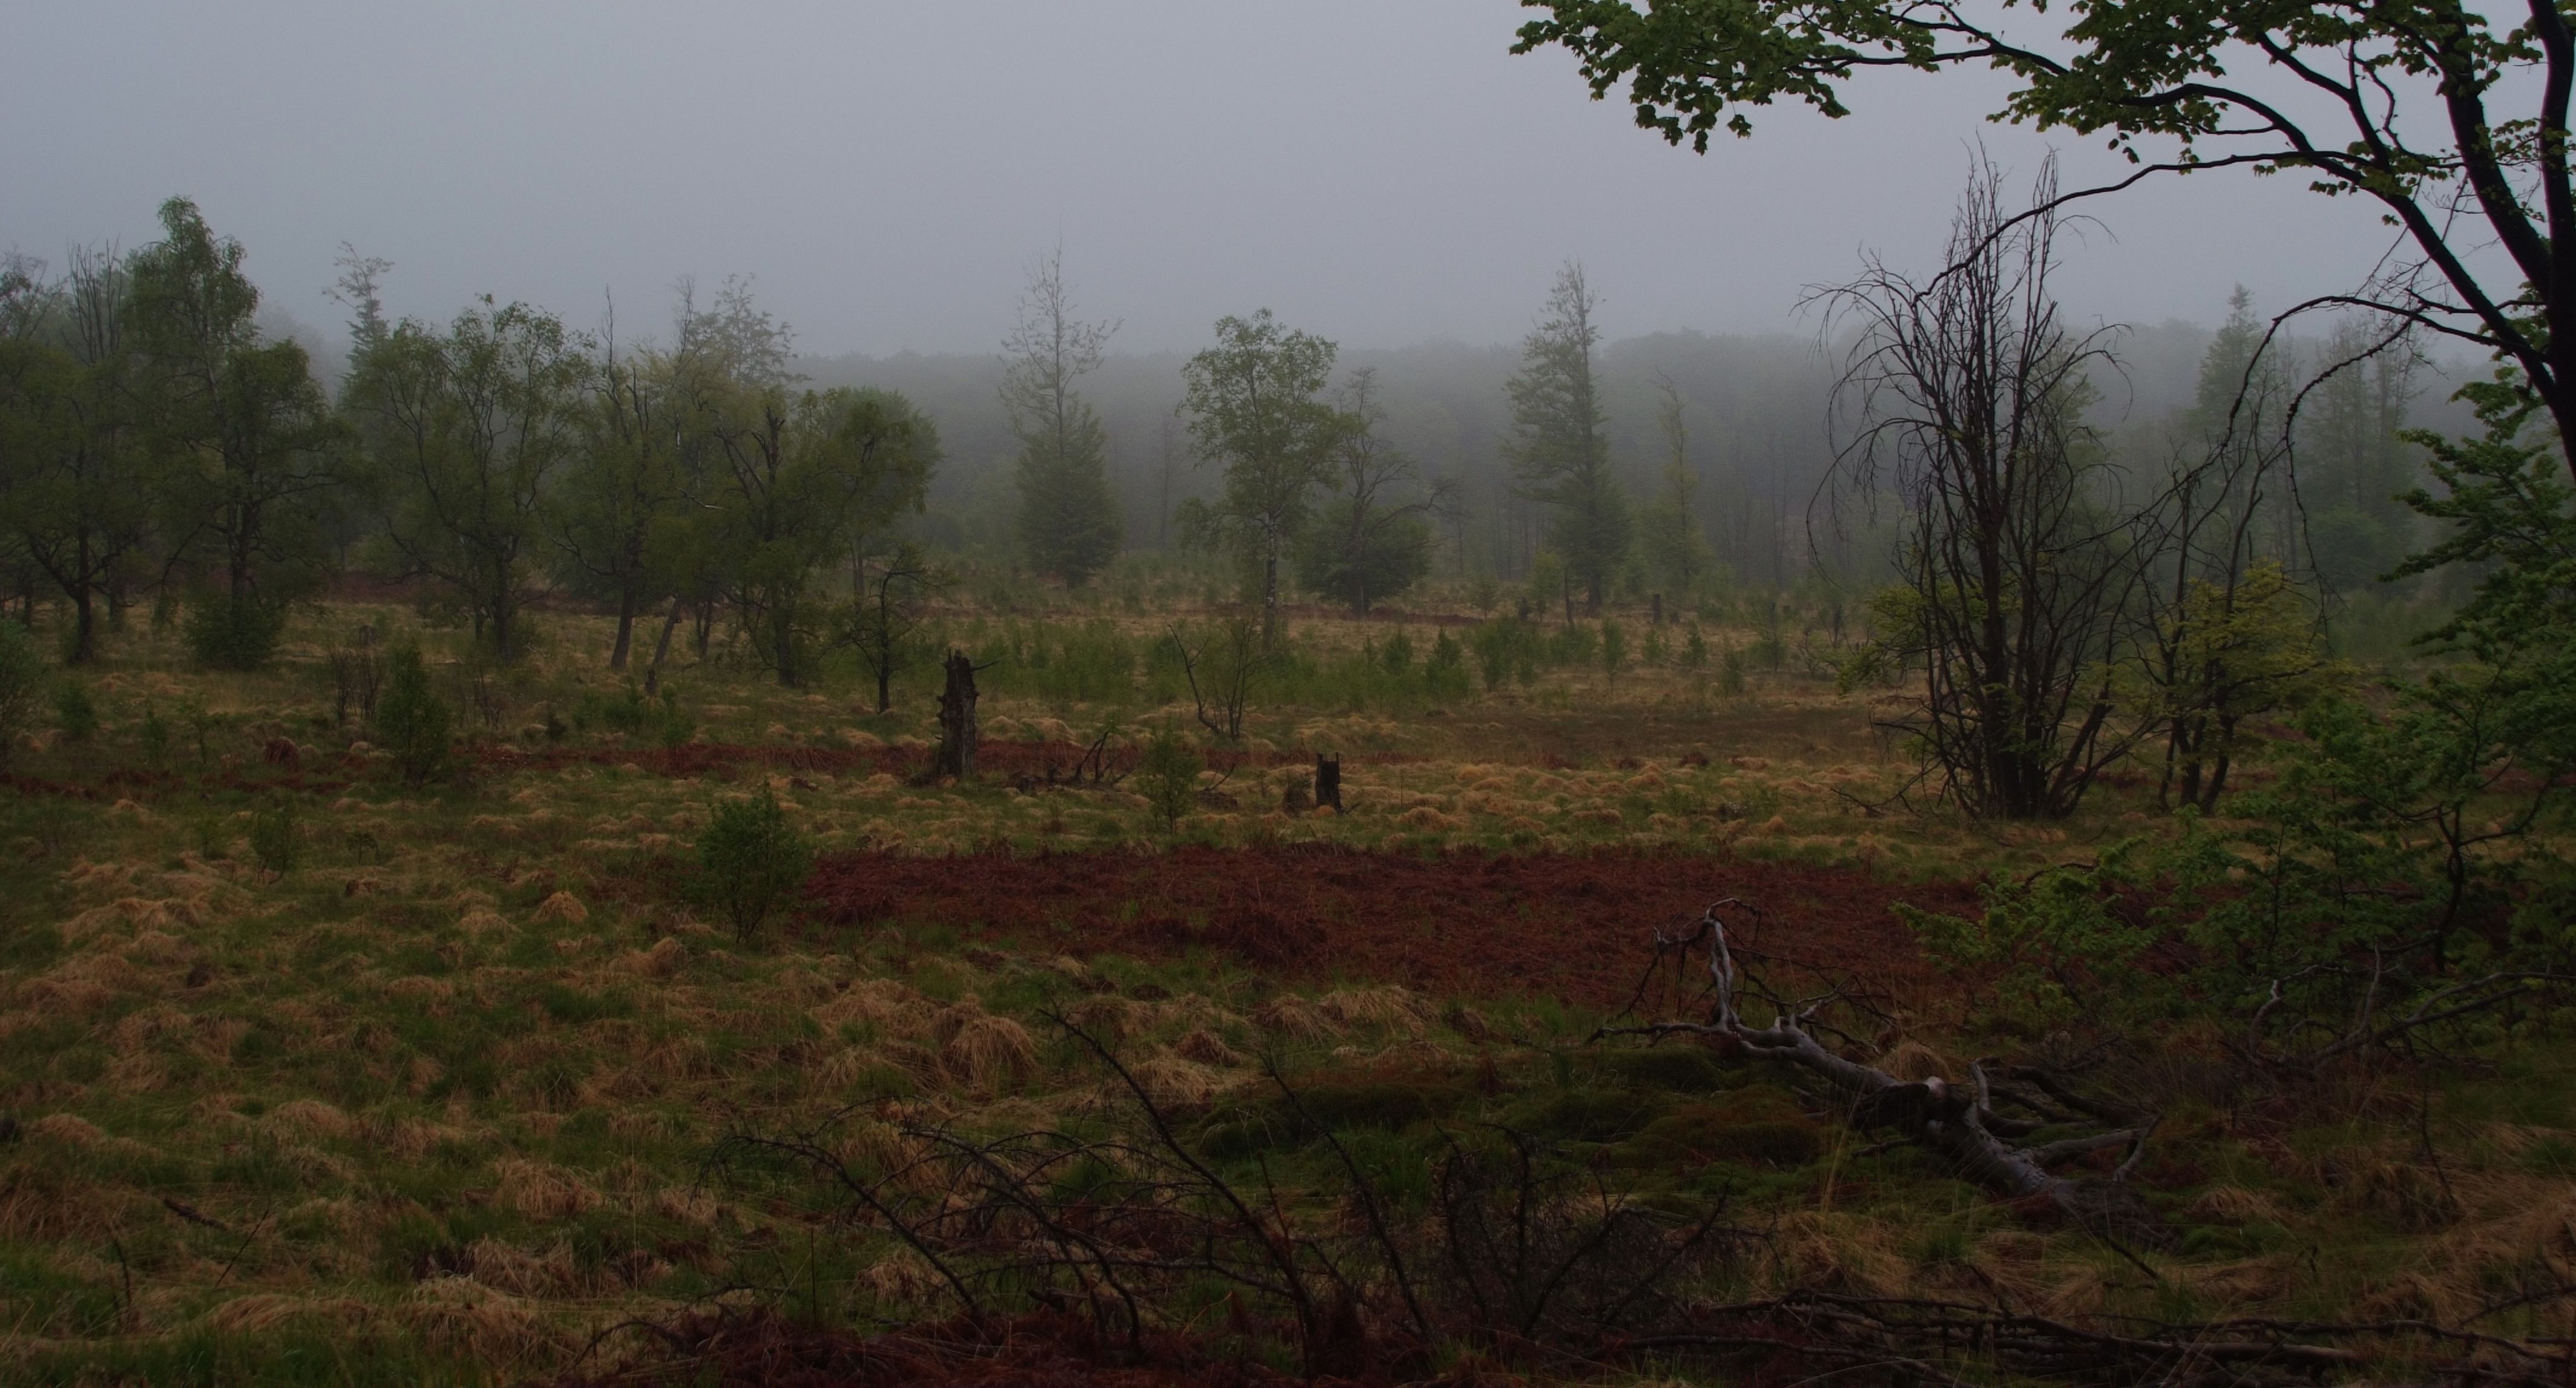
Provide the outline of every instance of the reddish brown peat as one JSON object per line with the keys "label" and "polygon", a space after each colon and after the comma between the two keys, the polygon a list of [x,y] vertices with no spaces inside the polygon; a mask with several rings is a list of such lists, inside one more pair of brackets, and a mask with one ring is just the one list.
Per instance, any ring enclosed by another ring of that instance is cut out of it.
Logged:
{"label": "reddish brown peat", "polygon": [[1570,855],[1394,854],[1319,845],[1236,848],[1181,846],[1161,853],[1101,852],[1023,856],[992,852],[959,857],[915,857],[869,852],[828,854],[808,885],[817,916],[832,925],[935,924],[1037,950],[1163,957],[1195,947],[1222,949],[1291,979],[1390,982],[1441,995],[1551,997],[1593,1008],[1626,1002],[1651,951],[1650,930],[1693,920],[1708,903],[1732,895],[1760,906],[1764,919],[1739,934],[1742,942],[1773,957],[1907,993],[1925,967],[1909,933],[1889,908],[1899,900],[1953,913],[1974,911],[1976,894],[1965,883],[1891,883],[1863,871],[1671,851],[1615,850]]}
{"label": "reddish brown peat", "polygon": [[[547,748],[527,751],[503,744],[475,748],[478,763],[494,771],[515,772],[550,770],[573,764],[631,765],[649,773],[674,778],[691,778],[741,767],[761,767],[781,771],[916,775],[928,769],[929,751],[886,747],[867,748],[691,743],[671,748]],[[1069,779],[1083,765],[1089,749],[1068,742],[984,742],[978,748],[978,770],[990,777],[1007,780],[1022,776],[1044,779],[1050,771]],[[1313,753],[1290,748],[1250,754],[1245,759],[1255,766],[1297,765],[1312,760]],[[1354,764],[1393,765],[1425,760],[1415,753],[1353,753],[1343,759]],[[1110,753],[1109,775],[1118,776],[1132,767],[1138,753],[1131,747]]]}

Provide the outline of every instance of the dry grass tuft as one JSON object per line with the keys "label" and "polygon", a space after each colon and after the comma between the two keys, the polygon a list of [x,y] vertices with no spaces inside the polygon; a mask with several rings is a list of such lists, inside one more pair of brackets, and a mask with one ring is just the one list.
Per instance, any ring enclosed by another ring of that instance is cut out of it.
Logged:
{"label": "dry grass tuft", "polygon": [[1037,1047],[1027,1030],[1013,1019],[978,1010],[960,1022],[940,1052],[943,1069],[960,1081],[987,1091],[1036,1069]]}
{"label": "dry grass tuft", "polygon": [[580,900],[567,891],[557,891],[545,898],[533,913],[533,919],[547,923],[580,924],[588,920],[590,912]]}
{"label": "dry grass tuft", "polygon": [[2327,1155],[2325,1162],[2338,1178],[2333,1204],[2340,1209],[2388,1214],[2406,1228],[2422,1231],[2443,1228],[2457,1221],[2463,1212],[2460,1203],[2441,1174],[2411,1161],[2392,1161],[2367,1148],[2343,1148]]}
{"label": "dry grass tuft", "polygon": [[376,1308],[351,1298],[310,1298],[271,1293],[255,1293],[228,1300],[210,1309],[198,1321],[199,1326],[223,1335],[247,1335],[263,1333],[295,1321],[318,1320],[340,1329],[362,1330],[373,1325],[377,1318]]}
{"label": "dry grass tuft", "polygon": [[1167,1110],[1186,1110],[1200,1108],[1211,1102],[1226,1087],[1221,1077],[1205,1065],[1173,1055],[1145,1057],[1130,1064],[1130,1072],[1156,1105]]}
{"label": "dry grass tuft", "polygon": [[1774,1280],[1792,1285],[1840,1290],[1865,1295],[1899,1295],[1909,1289],[1910,1264],[1895,1245],[1896,1231],[1885,1222],[1847,1213],[1809,1210],[1791,1213],[1780,1221],[1769,1253]]}
{"label": "dry grass tuft", "polygon": [[597,1192],[569,1171],[542,1162],[510,1157],[494,1164],[498,1182],[494,1199],[532,1220],[549,1221],[574,1217],[599,1207],[604,1202]]}
{"label": "dry grass tuft", "polygon": [[440,1276],[416,1285],[403,1309],[413,1328],[434,1344],[503,1370],[504,1378],[548,1364],[568,1347],[568,1338],[518,1299],[464,1277]]}
{"label": "dry grass tuft", "polygon": [[465,1263],[473,1280],[491,1288],[519,1296],[559,1298],[589,1290],[568,1246],[558,1243],[539,1255],[502,1240],[486,1237],[474,1241],[466,1250]]}
{"label": "dry grass tuft", "polygon": [[1088,997],[1064,1012],[1065,1019],[1087,1033],[1112,1043],[1123,1040],[1140,1029],[1137,1005],[1126,999],[1112,995]]}
{"label": "dry grass tuft", "polygon": [[693,1186],[664,1188],[656,1193],[651,1202],[653,1211],[661,1217],[702,1228],[714,1226],[721,1213],[720,1203],[705,1190]]}
{"label": "dry grass tuft", "polygon": [[886,1122],[863,1121],[853,1124],[845,1136],[833,1146],[831,1156],[853,1170],[902,1177],[901,1185],[926,1193],[941,1188],[944,1178],[928,1161],[932,1153],[931,1145]]}
{"label": "dry grass tuft", "polygon": [[399,1001],[418,1003],[444,1003],[453,997],[454,988],[448,981],[426,976],[412,975],[394,978],[385,984],[383,990],[387,997]]}
{"label": "dry grass tuft", "polygon": [[1238,1067],[1247,1063],[1246,1058],[1215,1033],[1205,1028],[1195,1028],[1174,1042],[1173,1051],[1179,1056],[1206,1065],[1223,1068]]}
{"label": "dry grass tuft", "polygon": [[1407,990],[1399,986],[1335,990],[1317,999],[1315,1006],[1324,1015],[1345,1026],[1365,1026],[1403,1032],[1419,1038],[1426,1032],[1426,1024],[1422,1004]]}
{"label": "dry grass tuft", "polygon": [[117,1226],[120,1202],[113,1194],[94,1185],[30,1165],[18,1164],[0,1168],[0,1230],[37,1242],[61,1244],[74,1239],[95,1244],[107,1238]]}
{"label": "dry grass tuft", "polygon": [[68,1113],[54,1113],[35,1120],[27,1126],[27,1132],[32,1136],[81,1147],[97,1146],[107,1139],[107,1132],[85,1119]]}
{"label": "dry grass tuft", "polygon": [[909,1308],[930,1304],[948,1294],[948,1284],[923,1256],[908,1249],[901,1249],[859,1271],[857,1285],[878,1301]]}
{"label": "dry grass tuft", "polygon": [[28,983],[25,995],[28,1000],[76,1015],[94,1012],[109,1005],[122,996],[147,990],[148,981],[137,967],[117,953],[82,954]]}
{"label": "dry grass tuft", "polygon": [[855,1023],[876,1027],[900,1034],[914,1034],[928,1027],[939,1009],[928,997],[894,979],[860,979],[832,998],[811,1009],[809,1015],[829,1029]]}
{"label": "dry grass tuft", "polygon": [[1912,1082],[1938,1077],[1946,1081],[1955,1081],[1961,1068],[1930,1047],[1913,1040],[1905,1040],[1887,1052],[1878,1062],[1878,1067],[1897,1079]]}
{"label": "dry grass tuft", "polygon": [[629,972],[645,978],[666,979],[672,977],[686,960],[686,947],[673,937],[665,936],[656,942],[650,949],[630,952],[619,961],[619,966]]}
{"label": "dry grass tuft", "polygon": [[273,1132],[296,1138],[336,1140],[347,1137],[355,1127],[350,1117],[337,1107],[317,1099],[301,1098],[280,1105],[263,1117],[260,1126]]}
{"label": "dry grass tuft", "polygon": [[2235,1225],[2258,1221],[2278,1223],[2283,1219],[2282,1213],[2267,1197],[2239,1186],[2223,1185],[2209,1189],[2190,1203],[2184,1210],[2186,1217],[2200,1222]]}
{"label": "dry grass tuft", "polygon": [[1344,1029],[1335,1018],[1293,994],[1283,994],[1261,1003],[1253,1012],[1253,1020],[1265,1030],[1297,1040],[1329,1039],[1343,1034]]}
{"label": "dry grass tuft", "polygon": [[849,1089],[867,1075],[891,1063],[876,1051],[863,1047],[845,1047],[824,1060],[816,1072],[816,1078],[824,1088],[837,1091]]}

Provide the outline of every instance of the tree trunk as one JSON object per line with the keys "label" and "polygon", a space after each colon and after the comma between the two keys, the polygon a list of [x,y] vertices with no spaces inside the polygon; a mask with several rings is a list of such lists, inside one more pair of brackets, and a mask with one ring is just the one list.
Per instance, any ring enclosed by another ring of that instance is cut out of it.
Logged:
{"label": "tree trunk", "polygon": [[1266,654],[1273,648],[1278,627],[1278,557],[1275,552],[1265,556],[1264,599],[1264,611],[1262,635],[1262,650]]}
{"label": "tree trunk", "polygon": [[496,592],[493,600],[491,620],[494,652],[498,663],[507,666],[514,658],[513,639],[513,614],[509,597],[505,587]]}
{"label": "tree trunk", "polygon": [[658,673],[666,658],[675,632],[681,622],[684,606],[682,598],[675,594],[646,676],[646,694],[658,692]]}
{"label": "tree trunk", "polygon": [[1316,760],[1314,798],[1317,808],[1328,806],[1338,815],[1342,812],[1340,785],[1341,764],[1338,757],[1327,757],[1319,753]]}
{"label": "tree trunk", "polygon": [[621,584],[619,613],[614,642],[608,668],[612,671],[622,672],[628,668],[637,598],[636,583],[630,579]]}
{"label": "tree trunk", "polygon": [[75,616],[75,643],[70,663],[87,664],[93,659],[95,651],[95,623],[92,594],[87,584],[81,584],[72,596]]}
{"label": "tree trunk", "polygon": [[976,719],[977,694],[974,667],[970,658],[961,651],[952,649],[945,661],[945,686],[940,700],[939,717],[941,740],[935,755],[933,770],[935,776],[953,776],[962,781],[973,778],[979,734]]}

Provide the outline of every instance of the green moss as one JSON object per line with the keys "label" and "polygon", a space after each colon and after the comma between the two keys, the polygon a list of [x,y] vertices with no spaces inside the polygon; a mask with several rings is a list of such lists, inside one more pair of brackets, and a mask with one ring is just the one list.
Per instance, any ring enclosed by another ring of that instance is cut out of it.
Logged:
{"label": "green moss", "polygon": [[1515,1106],[1506,1120],[1512,1125],[1543,1136],[1593,1142],[1615,1142],[1633,1135],[1660,1119],[1673,1105],[1669,1096],[1652,1090],[1625,1088],[1578,1088],[1554,1092]]}

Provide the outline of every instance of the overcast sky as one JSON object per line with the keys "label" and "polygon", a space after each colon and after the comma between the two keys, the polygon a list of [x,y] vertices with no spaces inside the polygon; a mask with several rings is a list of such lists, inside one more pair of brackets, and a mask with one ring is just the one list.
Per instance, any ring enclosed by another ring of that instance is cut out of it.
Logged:
{"label": "overcast sky", "polygon": [[[1615,103],[1591,103],[1563,53],[1508,54],[1521,11],[1508,0],[940,0],[706,4],[529,0],[391,4],[85,0],[14,7],[0,64],[0,244],[59,261],[66,242],[151,240],[156,203],[175,192],[196,198],[217,230],[241,238],[269,301],[308,322],[338,318],[324,294],[340,242],[396,262],[387,295],[395,311],[443,318],[479,292],[540,303],[587,327],[613,289],[623,331],[665,323],[674,279],[746,273],[812,352],[992,351],[1031,257],[1059,243],[1081,304],[1125,324],[1116,346],[1140,351],[1200,345],[1214,317],[1269,305],[1292,323],[1359,347],[1518,337],[1564,258],[1585,261],[1612,333],[1814,331],[1794,313],[1803,285],[1850,277],[1864,247],[1916,266],[1934,258],[1975,138],[2025,172],[2046,146],[2029,132],[1981,123],[1999,89],[1986,77],[1870,76],[1840,122],[1782,109],[1703,158],[1663,146]],[[2366,208],[2304,193],[2297,182],[2220,172],[2125,195],[2099,209],[2110,231],[2075,256],[2062,292],[2088,318],[2215,321],[2240,280],[2268,304],[2351,285],[2387,236]],[[2107,168],[2097,150],[2072,144],[2069,177]]]}

